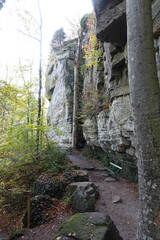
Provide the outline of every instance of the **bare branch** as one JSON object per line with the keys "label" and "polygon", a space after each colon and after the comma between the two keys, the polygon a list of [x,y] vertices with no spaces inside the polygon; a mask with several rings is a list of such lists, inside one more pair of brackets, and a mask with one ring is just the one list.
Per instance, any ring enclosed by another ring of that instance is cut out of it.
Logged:
{"label": "bare branch", "polygon": [[31,35],[24,32],[19,29],[16,29],[18,32],[22,34],[35,40],[39,42],[40,42],[40,39],[37,38]]}

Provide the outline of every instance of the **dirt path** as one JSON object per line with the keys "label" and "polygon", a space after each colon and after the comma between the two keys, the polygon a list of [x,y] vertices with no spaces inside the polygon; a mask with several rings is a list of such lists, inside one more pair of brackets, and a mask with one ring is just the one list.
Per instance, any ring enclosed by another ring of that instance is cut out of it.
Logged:
{"label": "dirt path", "polygon": [[[123,240],[136,240],[137,221],[138,203],[138,198],[135,189],[132,184],[129,184],[122,179],[119,181],[114,181],[114,179],[109,177],[106,171],[103,170],[103,167],[98,161],[94,160],[90,161],[86,160],[82,157],[74,154],[75,155],[69,155],[70,160],[81,168],[87,170],[89,177],[90,181],[92,181],[98,185],[100,195],[98,201],[97,199],[95,210],[106,214],[110,216],[114,222],[118,229]],[[51,240],[57,232],[60,223],[62,219],[70,218],[72,212],[62,212],[62,214],[51,222],[52,223],[47,223],[32,229],[27,230],[24,236],[17,239],[30,240]],[[115,196],[121,197],[121,202],[114,204],[113,200]],[[0,235],[0,240],[6,239],[5,236]]]}
{"label": "dirt path", "polygon": [[[95,160],[91,161],[88,161],[79,156],[71,155],[69,157],[71,161],[78,165],[83,169],[86,169],[88,173],[90,181],[94,182],[98,185],[100,194],[98,201],[97,201],[95,210],[106,214],[110,216],[119,230],[120,234],[124,240],[135,240],[136,238],[137,225],[138,205],[138,198],[135,189],[132,184],[129,184],[122,179],[118,181],[112,182],[112,178],[109,177],[106,171],[102,171],[102,166],[99,162]],[[118,196],[122,199],[120,203],[113,203],[114,196]],[[99,168],[99,171],[95,170]]]}

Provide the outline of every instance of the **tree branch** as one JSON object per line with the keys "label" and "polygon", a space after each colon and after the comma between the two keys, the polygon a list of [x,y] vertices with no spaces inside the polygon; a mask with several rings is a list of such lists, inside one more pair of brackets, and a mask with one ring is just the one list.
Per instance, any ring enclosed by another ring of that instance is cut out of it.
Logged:
{"label": "tree branch", "polygon": [[37,38],[31,35],[24,32],[19,29],[16,29],[18,32],[22,34],[35,40],[39,42],[40,42],[40,39]]}

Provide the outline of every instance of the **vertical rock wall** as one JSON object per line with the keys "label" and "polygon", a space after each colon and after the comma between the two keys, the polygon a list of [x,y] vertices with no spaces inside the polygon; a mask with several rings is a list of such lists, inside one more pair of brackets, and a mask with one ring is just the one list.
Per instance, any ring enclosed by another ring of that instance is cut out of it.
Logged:
{"label": "vertical rock wall", "polygon": [[[126,26],[125,0],[92,0],[95,9],[97,20],[97,36],[102,43],[103,55],[103,60],[100,64],[85,72],[84,76],[83,89],[82,94],[88,94],[91,106],[93,100],[93,105],[86,113],[83,129],[83,134],[88,145],[101,148],[108,155],[113,159],[132,165],[136,165],[136,156],[134,132],[134,123],[131,112],[127,65],[127,57],[126,40],[127,42]],[[74,75],[73,71],[76,45],[76,40],[67,43],[60,49],[56,49],[52,52],[52,56],[58,55],[55,60],[49,64],[47,72],[46,90],[50,103],[48,111],[48,121],[50,128],[48,134],[49,138],[57,142],[62,148],[71,146],[72,121],[73,105],[73,87]],[[154,26],[155,48],[158,74],[160,80],[160,0],[153,1],[153,20]],[[87,104],[83,100],[83,105]]]}
{"label": "vertical rock wall", "polygon": [[74,68],[74,62],[77,43],[77,40],[73,40],[65,43],[62,47],[56,48],[52,50],[50,59],[46,75],[46,94],[49,100],[48,117],[47,115],[48,121],[49,129],[47,133],[48,138],[56,142],[65,149],[71,146],[72,128],[73,103],[73,90]]}

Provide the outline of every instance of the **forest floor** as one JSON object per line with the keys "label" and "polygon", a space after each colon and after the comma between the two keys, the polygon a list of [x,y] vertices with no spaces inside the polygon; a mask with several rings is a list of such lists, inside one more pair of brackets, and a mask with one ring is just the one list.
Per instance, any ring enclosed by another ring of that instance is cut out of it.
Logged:
{"label": "forest floor", "polygon": [[[89,177],[90,181],[94,182],[98,187],[100,195],[95,207],[95,211],[101,212],[105,214],[110,216],[113,221],[118,229],[123,240],[135,240],[136,238],[138,211],[138,198],[137,187],[135,184],[129,183],[125,180],[119,177],[119,181],[115,181],[115,179],[109,176],[106,171],[103,170],[103,167],[98,160],[87,160],[83,158],[79,152],[69,155],[70,160],[81,168],[87,170]],[[51,240],[57,232],[60,222],[64,219],[68,218],[72,215],[72,211],[70,207],[65,206],[64,202],[60,202],[56,207],[54,206],[47,214],[52,216],[49,222],[35,228],[30,229],[26,230],[25,235],[17,239],[32,240]],[[21,228],[21,221],[22,216],[16,216],[11,222],[8,218],[11,216],[6,216],[5,213],[0,213],[0,240],[6,240],[5,230],[7,230],[7,226],[6,221],[10,222],[9,226],[11,229],[11,225],[17,225]],[[121,200],[115,204],[114,202],[118,198]],[[6,229],[4,228],[6,223]]]}

